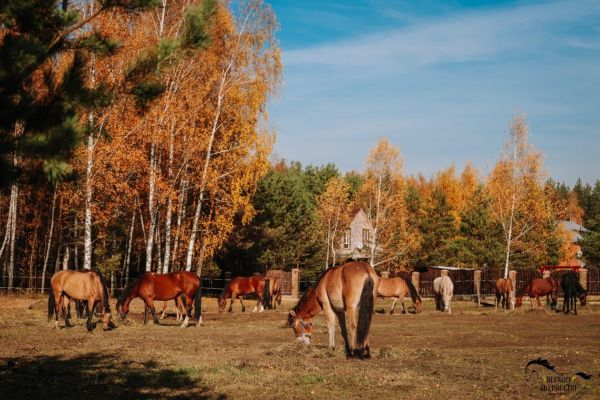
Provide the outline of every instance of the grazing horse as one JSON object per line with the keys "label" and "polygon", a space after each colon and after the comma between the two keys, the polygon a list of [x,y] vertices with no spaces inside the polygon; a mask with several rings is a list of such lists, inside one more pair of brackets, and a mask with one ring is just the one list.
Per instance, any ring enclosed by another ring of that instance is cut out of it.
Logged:
{"label": "grazing horse", "polygon": [[110,330],[113,326],[111,317],[108,292],[106,282],[104,278],[99,271],[83,271],[63,270],[54,274],[51,279],[51,289],[49,294],[48,309],[48,322],[55,316],[55,327],[58,328],[58,319],[61,312],[64,318],[66,327],[72,326],[69,321],[69,315],[68,310],[71,299],[87,302],[87,322],[86,324],[88,331],[93,330],[94,326],[91,321],[96,307],[99,303],[101,310],[101,318],[104,330]]}
{"label": "grazing horse", "polygon": [[570,272],[563,275],[561,283],[564,295],[563,310],[564,313],[567,314],[573,311],[574,315],[577,315],[577,298],[579,298],[582,306],[586,306],[587,291],[582,286],[579,281],[577,274],[574,272]]}
{"label": "grazing horse", "polygon": [[120,318],[124,321],[129,311],[129,304],[133,299],[138,297],[142,299],[145,305],[144,320],[145,325],[147,321],[148,308],[150,310],[155,324],[159,324],[154,305],[154,300],[163,301],[169,301],[183,296],[185,301],[185,318],[181,326],[183,328],[187,327],[191,316],[192,303],[194,310],[194,319],[198,327],[202,324],[201,305],[201,283],[199,277],[194,273],[187,271],[179,271],[165,274],[147,273],[131,284],[125,289],[117,304],[117,308]]}
{"label": "grazing horse", "polygon": [[533,297],[537,300],[538,307],[541,307],[540,296],[546,296],[550,295],[551,299],[551,309],[555,309],[556,306],[559,287],[558,281],[550,277],[545,278],[532,278],[529,283],[518,291],[516,297],[516,307],[520,307],[522,304],[522,298],[527,294],[530,298],[532,308],[533,306]]}
{"label": "grazing horse", "polygon": [[509,278],[501,278],[496,281],[495,285],[496,307],[497,309],[498,304],[501,303],[503,309],[505,308],[507,309],[514,308],[514,301],[511,296],[512,292],[512,280]]}
{"label": "grazing horse", "polygon": [[245,307],[242,300],[242,297],[248,295],[256,295],[257,299],[257,303],[252,312],[263,312],[266,307],[270,304],[270,280],[265,278],[260,274],[256,274],[249,277],[237,277],[232,279],[223,290],[219,296],[218,303],[219,312],[223,312],[225,308],[227,298],[231,298],[231,299],[228,311],[232,313],[232,307],[236,298],[239,298],[242,308],[242,312],[245,312]]}
{"label": "grazing horse", "polygon": [[[316,284],[305,292],[294,309],[290,310],[288,317],[288,325],[292,327],[297,339],[303,343],[309,344],[312,332],[312,320],[322,309],[325,313],[328,323],[329,346],[334,349],[335,327],[336,315],[338,320],[345,345],[345,350],[347,357],[370,358],[370,352],[368,339],[370,326],[379,283],[379,277],[368,263],[360,262],[351,262],[344,265],[327,269],[321,275]],[[346,325],[346,317],[349,321],[349,329]]]}
{"label": "grazing horse", "polygon": [[453,295],[453,284],[451,280],[448,276],[440,276],[435,279],[433,283],[433,287],[436,304],[436,310],[451,313],[451,299]]}
{"label": "grazing horse", "polygon": [[401,277],[396,277],[392,278],[380,278],[379,285],[377,291],[379,297],[386,298],[394,298],[390,311],[390,315],[394,313],[395,305],[399,300],[402,308],[402,314],[406,313],[404,305],[404,297],[410,294],[415,309],[415,313],[420,313],[421,309],[421,299],[416,289],[410,280],[406,280]]}

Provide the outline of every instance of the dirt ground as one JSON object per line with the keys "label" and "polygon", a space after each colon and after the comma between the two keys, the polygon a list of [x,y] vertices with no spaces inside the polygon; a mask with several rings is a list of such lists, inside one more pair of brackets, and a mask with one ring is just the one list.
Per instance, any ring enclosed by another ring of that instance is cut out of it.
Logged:
{"label": "dirt ground", "polygon": [[[581,309],[579,316],[567,316],[544,310],[531,310],[528,305],[513,312],[480,307],[470,302],[454,302],[452,316],[434,311],[432,302],[426,302],[422,314],[381,314],[390,307],[388,301],[377,304],[371,332],[372,359],[368,360],[347,360],[340,345],[333,351],[328,349],[325,320],[322,314],[316,318],[312,345],[307,347],[295,342],[292,330],[285,325],[289,302],[281,309],[260,314],[240,313],[239,302],[232,313],[217,314],[215,299],[204,299],[204,325],[181,329],[172,315],[159,326],[142,324],[142,303],[135,300],[128,322],[104,333],[100,325],[91,333],[86,332],[83,320],[73,319],[75,327],[56,330],[46,319],[47,298],[31,296],[0,297],[0,399],[51,398],[99,398],[290,399],[330,398],[343,399],[413,399],[600,398],[600,305],[593,304]],[[575,391],[550,396],[542,390],[542,377],[557,375],[536,365],[524,371],[527,361],[544,357],[569,379],[577,372],[591,373],[592,379],[574,378]],[[336,344],[342,343],[339,331]]]}

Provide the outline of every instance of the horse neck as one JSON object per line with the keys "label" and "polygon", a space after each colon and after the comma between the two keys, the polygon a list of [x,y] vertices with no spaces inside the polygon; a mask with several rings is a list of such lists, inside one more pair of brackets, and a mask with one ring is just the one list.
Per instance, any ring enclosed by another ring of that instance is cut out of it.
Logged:
{"label": "horse neck", "polygon": [[317,315],[320,311],[320,306],[318,302],[316,293],[314,290],[310,290],[303,295],[298,304],[295,308],[295,312],[302,318],[312,318]]}
{"label": "horse neck", "polygon": [[123,301],[121,303],[121,307],[123,307],[130,305],[129,304],[134,298],[139,297],[138,290],[138,284],[134,284],[125,294],[123,297]]}

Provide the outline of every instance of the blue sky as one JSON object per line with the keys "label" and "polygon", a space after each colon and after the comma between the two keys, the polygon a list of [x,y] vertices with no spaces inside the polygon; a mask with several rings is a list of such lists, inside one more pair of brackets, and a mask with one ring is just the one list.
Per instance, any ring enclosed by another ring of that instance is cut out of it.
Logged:
{"label": "blue sky", "polygon": [[271,125],[278,135],[274,153],[279,157],[317,165],[333,161],[342,171],[361,170],[369,149],[380,136],[387,136],[403,154],[405,173],[430,175],[453,164],[460,170],[469,160],[485,175],[494,164],[502,148],[510,118],[516,112],[526,113],[534,146],[544,153],[546,167],[551,177],[571,185],[580,177],[590,183],[600,178],[600,1],[569,1],[537,2],[505,1],[491,3],[468,1],[279,1],[270,2],[280,23],[279,40],[283,50],[284,85],[269,107]]}

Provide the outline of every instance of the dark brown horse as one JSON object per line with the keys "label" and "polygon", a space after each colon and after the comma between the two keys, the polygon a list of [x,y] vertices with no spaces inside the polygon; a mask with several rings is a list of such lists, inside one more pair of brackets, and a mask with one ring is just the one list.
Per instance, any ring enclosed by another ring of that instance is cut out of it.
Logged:
{"label": "dark brown horse", "polygon": [[260,274],[256,274],[249,277],[237,277],[232,279],[223,290],[219,296],[218,303],[219,312],[223,312],[225,309],[227,299],[231,297],[231,299],[228,311],[232,313],[232,307],[236,298],[239,298],[242,308],[242,312],[245,312],[245,307],[242,300],[242,296],[252,295],[256,295],[257,299],[257,303],[252,312],[263,312],[265,308],[267,308],[270,303],[270,280],[265,278]]}
{"label": "dark brown horse", "polygon": [[[294,309],[290,310],[288,317],[288,325],[292,327],[297,339],[305,344],[309,344],[312,333],[312,320],[322,309],[325,313],[328,323],[329,345],[332,349],[335,345],[335,324],[337,316],[345,345],[346,357],[369,358],[370,354],[368,336],[380,278],[369,264],[362,262],[351,262],[342,266],[330,268],[325,271],[314,286],[305,292]],[[345,326],[347,317],[349,322],[349,327]]]}
{"label": "dark brown horse", "polygon": [[512,298],[512,290],[513,292],[512,280],[509,278],[501,278],[496,281],[495,285],[496,309],[499,303],[502,307],[504,309],[514,308],[514,302]]}
{"label": "dark brown horse", "polygon": [[134,282],[125,289],[117,304],[117,308],[120,318],[124,321],[129,311],[129,304],[135,298],[140,297],[144,302],[145,306],[144,319],[145,324],[147,321],[147,313],[149,308],[155,324],[159,324],[154,304],[154,301],[167,301],[176,299],[183,295],[185,299],[186,312],[185,318],[181,326],[183,328],[187,327],[191,316],[192,303],[194,310],[194,314],[193,318],[199,327],[202,322],[201,307],[201,285],[200,280],[196,274],[188,271],[182,271],[163,274],[147,273]]}
{"label": "dark brown horse", "polygon": [[48,322],[55,316],[55,327],[58,328],[58,319],[61,312],[65,321],[65,326],[70,327],[69,316],[68,310],[71,299],[87,303],[87,327],[88,331],[92,331],[94,326],[91,321],[96,307],[99,304],[104,331],[112,328],[111,316],[109,302],[109,297],[106,282],[100,272],[94,271],[83,271],[63,270],[54,274],[51,279],[51,287],[49,295],[48,308]]}
{"label": "dark brown horse", "polygon": [[393,314],[397,302],[400,301],[402,309],[402,314],[405,314],[404,297],[410,295],[415,309],[415,313],[420,313],[421,309],[421,299],[417,292],[417,291],[412,282],[401,277],[395,277],[391,278],[380,278],[378,289],[378,296],[384,298],[394,298],[389,314]]}
{"label": "dark brown horse", "polygon": [[522,304],[522,298],[527,294],[530,298],[532,308],[533,306],[533,299],[536,298],[538,307],[541,307],[540,296],[550,296],[551,300],[551,309],[555,309],[557,301],[559,286],[558,281],[550,277],[545,278],[532,278],[528,284],[519,290],[516,296],[516,307],[520,307]]}
{"label": "dark brown horse", "polygon": [[572,311],[577,316],[577,299],[579,299],[582,306],[586,306],[587,292],[582,286],[579,281],[578,276],[575,272],[570,272],[563,275],[561,285],[564,293],[563,312],[567,314]]}

